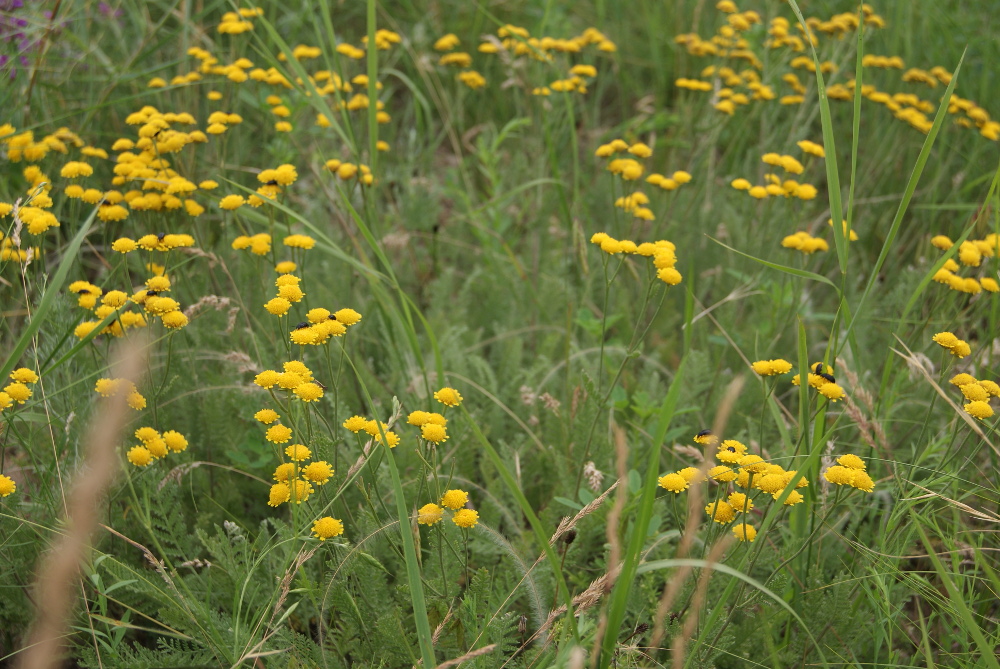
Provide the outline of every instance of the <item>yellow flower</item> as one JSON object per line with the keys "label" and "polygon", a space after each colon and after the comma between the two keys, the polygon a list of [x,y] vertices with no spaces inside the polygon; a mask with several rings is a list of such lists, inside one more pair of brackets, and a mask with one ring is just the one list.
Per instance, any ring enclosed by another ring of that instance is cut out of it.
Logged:
{"label": "yellow flower", "polygon": [[247,202],[242,195],[234,194],[226,196],[219,201],[219,207],[225,210],[235,210]]}
{"label": "yellow flower", "polygon": [[326,484],[335,472],[328,462],[324,461],[315,461],[306,466],[303,470],[303,476],[311,482],[320,485]]}
{"label": "yellow flower", "polygon": [[296,387],[293,391],[303,402],[313,402],[323,397],[324,393],[322,387],[313,382],[306,382]]}
{"label": "yellow flower", "polygon": [[429,442],[437,444],[447,440],[448,436],[445,427],[431,423],[427,423],[421,426],[421,434],[422,438]]}
{"label": "yellow flower", "polygon": [[19,383],[28,383],[33,384],[38,382],[39,378],[37,374],[32,370],[28,368],[19,368],[10,373],[11,379]]}
{"label": "yellow flower", "polygon": [[441,500],[441,505],[453,510],[457,510],[465,506],[469,499],[468,493],[459,489],[452,489],[445,492]]}
{"label": "yellow flower", "polygon": [[318,519],[313,525],[312,530],[313,535],[322,541],[334,537],[342,535],[344,531],[344,527],[342,521],[329,516]]}
{"label": "yellow flower", "polygon": [[964,405],[965,411],[972,416],[981,420],[994,416],[994,411],[987,401],[973,401]]}
{"label": "yellow flower", "polygon": [[659,486],[667,490],[675,493],[679,493],[685,490],[689,487],[689,482],[681,475],[677,473],[670,473],[658,478],[658,482]]}
{"label": "yellow flower", "polygon": [[30,388],[22,383],[12,383],[2,390],[13,400],[19,404],[23,404],[31,398],[31,388]]}
{"label": "yellow flower", "polygon": [[339,310],[333,314],[336,320],[346,326],[351,326],[359,322],[362,318],[361,314],[354,310],[349,308],[345,308]]}
{"label": "yellow flower", "polygon": [[360,416],[355,415],[348,419],[343,423],[343,427],[355,433],[357,433],[366,427],[368,420]]}
{"label": "yellow flower", "polygon": [[718,501],[710,504],[705,507],[705,512],[716,522],[722,524],[728,523],[735,519],[735,511],[731,505],[725,501]]}
{"label": "yellow flower", "polygon": [[126,456],[130,463],[138,467],[146,467],[153,461],[153,457],[150,451],[143,446],[133,446],[128,452]]}
{"label": "yellow flower", "polygon": [[290,440],[292,435],[292,430],[284,425],[276,424],[268,429],[265,434],[265,438],[272,443],[284,443]]}
{"label": "yellow flower", "polygon": [[0,475],[0,497],[7,497],[16,491],[16,484],[13,479],[5,475]]}
{"label": "yellow flower", "polygon": [[299,479],[291,481],[290,490],[289,501],[299,504],[307,500],[310,495],[314,492],[313,486],[306,481]]}
{"label": "yellow flower", "polygon": [[173,452],[181,452],[187,449],[188,445],[188,442],[182,433],[172,430],[170,430],[163,433],[162,438],[168,448]]}
{"label": "yellow flower", "polygon": [[737,539],[741,541],[748,541],[752,543],[756,537],[756,530],[754,526],[747,524],[740,523],[733,526],[732,530]]}
{"label": "yellow flower", "polygon": [[290,495],[290,487],[285,483],[280,482],[275,484],[270,488],[268,504],[269,506],[276,507],[285,502],[289,501]]}
{"label": "yellow flower", "polygon": [[461,509],[454,514],[452,521],[458,526],[465,529],[469,529],[475,526],[478,522],[478,512],[471,509]]}
{"label": "yellow flower", "polygon": [[268,301],[264,306],[267,311],[271,314],[280,317],[285,315],[291,307],[291,303],[286,299],[279,296]]}
{"label": "yellow flower", "polygon": [[435,524],[441,520],[443,516],[443,510],[441,506],[433,503],[428,503],[420,508],[418,511],[418,524],[421,524],[430,526]]}
{"label": "yellow flower", "polygon": [[463,399],[459,392],[453,388],[445,387],[434,393],[434,398],[443,404],[449,407],[456,407],[460,405]]}
{"label": "yellow flower", "polygon": [[754,504],[744,493],[734,492],[729,495],[728,500],[729,503],[737,512],[744,513],[748,512],[754,508]]}

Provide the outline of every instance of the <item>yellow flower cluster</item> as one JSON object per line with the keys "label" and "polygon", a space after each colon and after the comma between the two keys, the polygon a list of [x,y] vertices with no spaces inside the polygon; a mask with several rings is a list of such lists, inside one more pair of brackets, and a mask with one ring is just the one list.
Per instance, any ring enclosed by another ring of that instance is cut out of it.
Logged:
{"label": "yellow flower cluster", "polygon": [[[751,42],[741,35],[761,19],[756,12],[739,12],[734,3],[727,0],[716,5],[727,17],[715,35],[706,41],[694,33],[677,35],[674,40],[695,57],[713,57],[721,59],[744,59],[751,66],[737,74],[731,67],[710,65],[701,71],[702,79],[679,78],[674,82],[680,88],[707,92],[715,90],[713,105],[720,112],[733,116],[739,107],[755,101],[767,101],[778,97],[771,88],[761,83],[762,59],[753,51]],[[771,49],[787,49],[795,55],[787,63],[790,68],[815,73],[816,67],[814,60],[805,54],[807,39],[811,38],[814,46],[819,46],[819,33],[839,40],[859,28],[859,17],[852,13],[842,13],[825,20],[815,17],[807,17],[808,36],[796,22],[794,30],[788,18],[777,16],[770,21],[764,46]],[[934,111],[935,105],[910,93],[892,93],[880,91],[872,84],[861,86],[861,94],[873,102],[884,105],[896,118],[927,134],[933,123],[926,115]],[[953,114],[965,114],[955,122],[964,127],[977,128],[982,136],[994,141],[1000,139],[1000,123],[991,119],[988,112],[971,101],[953,95],[948,109]],[[900,76],[904,83],[917,82],[933,87],[950,82],[952,74],[938,65],[928,71],[912,67]],[[803,104],[807,89],[792,71],[781,74],[780,79],[792,88],[792,93],[779,97],[779,103],[785,105]],[[901,57],[867,54],[861,59],[864,67],[901,71],[906,67]],[[827,87],[829,99],[852,101],[856,85],[854,78]],[[867,28],[883,28],[886,22],[865,3],[862,20]],[[837,71],[838,65],[827,60],[819,66],[822,73]]]}
{"label": "yellow flower cluster", "polygon": [[657,278],[670,285],[678,285],[682,280],[682,276],[676,269],[677,258],[675,254],[676,247],[673,243],[665,240],[649,243],[636,244],[629,240],[617,240],[600,231],[591,237],[591,243],[600,246],[601,250],[610,255],[623,254],[631,254],[653,258],[653,263],[657,270]]}
{"label": "yellow flower cluster", "polygon": [[0,413],[16,404],[21,405],[30,399],[33,393],[30,387],[38,382],[39,378],[38,374],[29,368],[18,368],[9,375],[12,381],[0,391]]}
{"label": "yellow flower cluster", "polygon": [[337,159],[329,159],[325,164],[327,169],[338,176],[341,180],[346,181],[357,178],[360,183],[367,186],[372,185],[375,181],[374,177],[368,165],[360,164],[356,164],[348,162],[343,162]]}
{"label": "yellow flower cluster", "polygon": [[[565,39],[546,36],[533,38],[524,27],[507,24],[499,28],[495,36],[488,36],[478,47],[478,52],[485,54],[503,54],[506,59],[525,57],[547,62],[553,61],[556,53],[580,54],[586,47],[594,45],[599,52],[611,53],[617,50],[616,45],[595,28],[589,28],[576,37]],[[598,71],[593,64],[578,63],[568,68],[568,77],[552,81],[545,85],[533,87],[531,93],[537,96],[549,96],[553,92],[575,92],[583,94],[587,92],[587,80],[596,77]],[[454,51],[462,42],[455,34],[447,34],[437,39],[432,47],[437,51],[448,52],[440,57],[439,64],[444,67],[470,68],[473,63],[472,55],[466,52]],[[469,69],[457,74],[456,79],[473,90],[486,87],[487,81],[478,71]]]}
{"label": "yellow flower cluster", "polygon": [[130,448],[126,455],[127,460],[133,465],[140,468],[145,467],[171,453],[179,453],[187,449],[188,442],[184,435],[174,430],[167,431],[162,434],[153,428],[148,426],[137,429],[133,435],[142,443]]}
{"label": "yellow flower cluster", "polygon": [[469,494],[465,491],[458,489],[450,489],[443,494],[439,504],[435,503],[427,503],[417,511],[417,523],[429,526],[434,525],[443,519],[444,507],[453,511],[452,522],[459,527],[465,529],[470,529],[478,524],[478,512],[464,507],[469,501]]}
{"label": "yellow flower cluster", "polygon": [[[745,191],[752,197],[756,199],[764,199],[771,197],[797,198],[803,200],[810,200],[815,198],[819,192],[812,184],[800,182],[789,178],[783,179],[777,175],[769,173],[765,175],[766,185],[754,185],[748,180],[744,178],[736,178],[730,184],[733,189]],[[780,168],[786,172],[797,175],[801,174],[805,171],[805,167],[795,156],[772,153],[762,155],[762,162]],[[804,140],[798,143],[803,152],[815,156],[824,156],[823,146]]]}
{"label": "yellow flower cluster", "polygon": [[[740,513],[745,514],[742,520],[731,527],[736,537],[742,541],[753,541],[756,535],[756,529],[746,521],[747,514],[755,508],[753,498],[759,498],[758,492],[770,495],[775,501],[787,490],[797,475],[796,471],[789,471],[776,464],[767,463],[758,455],[748,453],[746,445],[739,441],[730,439],[720,442],[706,430],[695,437],[695,443],[718,446],[714,457],[722,464],[706,469],[687,467],[657,478],[659,486],[678,495],[691,486],[711,480],[720,486],[716,501],[705,506],[705,511],[712,521],[722,524],[732,524]],[[799,479],[784,501],[784,505],[791,506],[804,502],[804,497],[795,488],[808,487],[808,480],[804,478]],[[785,361],[760,361],[768,363]]]}
{"label": "yellow flower cluster", "polygon": [[253,30],[253,24],[249,19],[254,17],[263,15],[263,9],[259,8],[242,8],[237,12],[225,12],[217,28],[218,33],[223,34],[232,34],[234,35]]}
{"label": "yellow flower cluster", "polygon": [[[824,365],[821,361],[813,364],[808,372],[807,377],[808,384],[832,402],[838,401],[847,395],[841,386],[837,384],[833,375],[833,368],[828,365]],[[801,374],[796,374],[792,379],[792,384],[798,386],[801,382]]]}
{"label": "yellow flower cluster", "polygon": [[[288,460],[278,465],[272,476],[276,482],[269,491],[268,505],[274,507],[287,502],[299,504],[306,501],[314,491],[314,485],[319,486],[325,485],[335,473],[328,461],[318,459],[306,464],[313,456],[312,452],[305,444],[293,443],[285,447],[283,451]],[[285,391],[285,404],[295,398],[307,405],[324,397],[324,387],[314,379],[313,373],[303,362],[294,360],[283,363],[283,371],[265,370],[256,375],[254,381],[257,386],[272,391]],[[281,423],[281,415],[273,409],[265,408],[255,412],[254,418],[263,425],[267,425],[264,439],[276,444],[286,444],[292,440],[293,429]],[[341,524],[338,532],[328,533],[336,528],[326,521],[320,528],[325,536],[318,536],[323,539],[339,535],[344,530]]]}
{"label": "yellow flower cluster", "polygon": [[854,454],[846,454],[837,459],[838,464],[830,467],[823,473],[823,477],[829,482],[837,485],[854,487],[865,492],[874,492],[874,482],[866,471],[866,466],[863,460]]}
{"label": "yellow flower cluster", "polygon": [[144,409],[147,404],[145,397],[139,392],[134,383],[121,378],[99,378],[95,384],[95,392],[104,397],[110,397],[125,393],[127,404],[133,409],[138,411]]}
{"label": "yellow flower cluster", "polygon": [[[31,258],[37,258],[41,250],[37,247],[22,248],[20,244],[20,239],[10,237],[6,237],[2,231],[0,231],[0,262],[6,262],[11,261],[23,264],[27,262]],[[3,214],[5,203],[0,202],[0,219],[5,215]]]}
{"label": "yellow flower cluster", "polygon": [[381,443],[383,439],[383,433],[386,442],[390,448],[395,448],[400,442],[400,438],[398,434],[390,430],[388,425],[379,421],[367,419],[361,416],[355,415],[348,419],[343,423],[343,427],[356,434],[362,431],[366,432],[377,443]]}
{"label": "yellow flower cluster", "polygon": [[971,354],[971,347],[965,340],[961,340],[951,332],[946,331],[935,334],[932,338],[933,341],[951,352],[951,354],[960,359],[966,357]]}
{"label": "yellow flower cluster", "polygon": [[829,251],[829,244],[824,239],[814,237],[805,231],[800,231],[784,237],[781,242],[782,247],[797,250],[807,255],[809,255],[817,251]]}
{"label": "yellow flower cluster", "polygon": [[981,420],[994,416],[994,411],[989,403],[990,398],[1000,396],[1000,385],[990,380],[978,380],[968,373],[959,373],[950,380],[951,384],[957,386],[967,401],[964,408],[967,413]]}
{"label": "yellow flower cluster", "polygon": [[[933,281],[946,285],[953,290],[973,294],[977,294],[984,290],[991,293],[1000,292],[1000,285],[993,277],[985,276],[978,279],[974,277],[963,277],[956,273],[960,270],[960,265],[953,260],[949,258],[941,268],[934,274]],[[961,265],[968,267],[981,267],[983,258],[990,258],[994,256],[1000,239],[996,233],[990,233],[984,239],[966,240],[959,245],[957,254]],[[937,235],[931,238],[931,244],[942,251],[951,249],[954,245],[951,239],[944,235]]]}
{"label": "yellow flower cluster", "polygon": [[[93,312],[95,320],[83,321],[73,331],[80,340],[92,333],[105,318],[114,315],[114,319],[100,331],[98,335],[109,334],[115,337],[122,337],[129,328],[147,326],[147,315],[160,321],[165,329],[176,330],[185,327],[189,322],[189,318],[181,309],[181,304],[174,299],[161,294],[171,290],[171,280],[162,273],[162,266],[148,265],[149,270],[158,270],[146,283],[148,287],[130,295],[120,290],[111,290],[106,293],[99,287],[85,281],[75,281],[70,284],[69,291],[78,295],[78,305]],[[159,250],[164,241],[156,235],[150,235],[139,239],[139,246],[148,250]],[[119,250],[129,246],[121,238],[115,242]],[[144,313],[130,310],[133,305],[142,307]],[[188,237],[185,235],[175,235],[175,237]]]}
{"label": "yellow flower cluster", "polygon": [[761,360],[753,362],[751,366],[754,372],[761,376],[769,376],[787,374],[792,368],[792,364],[784,359],[773,359],[771,360]]}

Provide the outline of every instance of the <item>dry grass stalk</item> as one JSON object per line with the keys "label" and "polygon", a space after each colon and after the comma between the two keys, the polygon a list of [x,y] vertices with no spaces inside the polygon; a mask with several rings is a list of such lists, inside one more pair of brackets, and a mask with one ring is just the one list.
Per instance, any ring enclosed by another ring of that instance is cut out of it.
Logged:
{"label": "dry grass stalk", "polygon": [[[869,447],[878,452],[883,459],[891,459],[892,454],[888,444],[884,430],[880,422],[868,419],[864,414],[859,406],[852,398],[850,393],[845,398],[845,412],[848,416],[858,427],[861,437]],[[874,400],[871,394],[860,383],[858,376],[849,369],[838,370],[848,381],[853,391],[853,395],[857,397],[870,413],[874,415]]]}
{"label": "dry grass stalk", "polygon": [[496,644],[491,644],[469,652],[457,658],[439,664],[436,669],[448,669],[446,668],[457,666],[467,661],[489,653],[496,649]]}
{"label": "dry grass stalk", "polygon": [[735,540],[733,536],[726,535],[716,542],[706,559],[707,564],[702,570],[690,608],[681,631],[674,639],[672,645],[672,663],[674,669],[683,669],[687,644],[694,632],[707,594],[708,583],[714,571],[711,566],[719,561]]}
{"label": "dry grass stalk", "polygon": [[[990,440],[976,420],[966,412],[931,378],[929,373],[921,367],[918,368],[924,378],[938,394],[970,427],[997,455],[1000,455],[1000,448]],[[895,349],[889,349],[907,361],[912,362],[913,358],[913,352],[896,336],[897,341],[906,352],[905,354]]]}
{"label": "dry grass stalk", "polygon": [[[597,600],[604,594],[610,592],[620,571],[622,548],[622,543],[620,535],[620,523],[621,515],[627,502],[627,486],[622,486],[619,490],[612,508],[609,512],[606,527],[606,535],[610,546],[608,563],[612,565],[619,565],[610,570],[604,577],[603,592],[597,594]],[[628,451],[624,431],[618,426],[613,423],[612,427],[616,456],[616,473],[619,481],[623,481],[627,476]],[[596,663],[607,627],[607,620],[606,611],[602,611],[599,620],[594,643],[590,655],[590,663],[593,667]]]}
{"label": "dry grass stalk", "polygon": [[[692,567],[680,567],[665,585],[655,616],[650,646],[654,648],[659,646],[664,634],[664,622],[666,615],[692,570]],[[684,530],[675,557],[682,558],[687,555],[700,526],[701,516],[701,490],[699,486],[692,486],[688,493],[688,513]],[[720,402],[712,428],[712,435],[723,435],[732,410],[743,388],[745,378],[741,376],[733,379]],[[702,475],[706,473],[712,464],[711,444],[706,444],[704,461],[701,466]]]}
{"label": "dry grass stalk", "polygon": [[[62,665],[65,641],[72,612],[81,564],[87,557],[91,536],[98,526],[103,497],[113,481],[117,468],[116,448],[128,419],[128,408],[124,393],[105,400],[99,419],[92,422],[85,444],[84,462],[68,497],[64,532],[57,536],[40,562],[35,583],[36,618],[24,649],[15,666],[26,669],[47,669]],[[116,376],[133,381],[138,380],[143,365],[140,346],[133,344],[121,347],[116,358]]]}

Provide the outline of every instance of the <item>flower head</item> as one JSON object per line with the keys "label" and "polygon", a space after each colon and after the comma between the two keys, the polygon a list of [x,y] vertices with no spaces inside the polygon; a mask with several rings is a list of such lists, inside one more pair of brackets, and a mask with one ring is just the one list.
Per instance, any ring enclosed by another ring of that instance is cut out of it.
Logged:
{"label": "flower head", "polygon": [[418,511],[418,524],[421,524],[430,526],[435,524],[441,520],[443,516],[443,510],[441,506],[433,503],[428,503],[420,508]]}
{"label": "flower head", "polygon": [[6,497],[12,494],[16,491],[16,484],[13,479],[5,475],[0,475],[0,497]]}
{"label": "flower head", "polygon": [[271,427],[266,431],[265,438],[272,443],[284,443],[290,440],[292,435],[292,430],[289,428],[279,423]]}
{"label": "flower head", "polygon": [[10,373],[10,378],[13,380],[20,383],[31,384],[37,383],[39,379],[38,375],[32,370],[28,368],[19,368]]}
{"label": "flower head", "polygon": [[323,485],[328,482],[333,475],[334,471],[330,464],[325,461],[314,461],[305,467],[302,472],[304,477],[311,482],[317,485]]}
{"label": "flower head", "polygon": [[130,463],[138,467],[146,467],[154,460],[151,452],[143,446],[134,446],[127,452],[127,458]]}
{"label": "flower head", "polygon": [[455,407],[459,406],[463,399],[457,390],[449,387],[444,387],[434,393],[434,398],[446,406],[451,407]]}
{"label": "flower head", "polygon": [[734,534],[739,541],[748,541],[752,543],[755,539],[757,533],[755,527],[751,525],[743,523],[740,523],[733,526],[732,530]]}
{"label": "flower head", "polygon": [[311,456],[311,450],[302,444],[291,444],[285,448],[285,453],[292,461],[299,462],[309,459]]}
{"label": "flower head", "polygon": [[677,494],[685,490],[689,487],[689,483],[680,473],[670,473],[658,478],[658,482],[659,486],[671,492]]}
{"label": "flower head", "polygon": [[478,512],[471,509],[459,509],[454,515],[452,519],[455,525],[465,529],[469,529],[475,526],[478,522]]}
{"label": "flower head", "polygon": [[448,437],[445,427],[431,423],[426,423],[421,426],[421,437],[429,442],[437,444],[446,441]]}
{"label": "flower head", "polygon": [[987,401],[973,401],[964,405],[965,411],[972,416],[981,420],[994,416],[994,411]]}
{"label": "flower head", "polygon": [[465,506],[469,499],[468,493],[459,489],[452,489],[445,492],[441,500],[441,505],[453,510],[457,510]]}
{"label": "flower head", "polygon": [[329,516],[318,519],[313,525],[312,530],[313,535],[322,541],[334,537],[342,535],[344,531],[344,527],[342,521]]}
{"label": "flower head", "polygon": [[269,506],[276,507],[285,502],[289,501],[290,495],[290,488],[288,484],[281,482],[275,484],[270,488],[268,504]]}
{"label": "flower head", "polygon": [[280,418],[279,414],[275,411],[271,409],[263,409],[255,413],[254,418],[264,424],[272,424]]}
{"label": "flower head", "polygon": [[361,416],[355,415],[348,419],[343,424],[344,427],[352,432],[357,433],[366,427],[368,420]]}
{"label": "flower head", "polygon": [[735,519],[735,510],[727,501],[719,501],[711,503],[705,507],[705,512],[711,517],[714,522],[725,524],[730,522]]}

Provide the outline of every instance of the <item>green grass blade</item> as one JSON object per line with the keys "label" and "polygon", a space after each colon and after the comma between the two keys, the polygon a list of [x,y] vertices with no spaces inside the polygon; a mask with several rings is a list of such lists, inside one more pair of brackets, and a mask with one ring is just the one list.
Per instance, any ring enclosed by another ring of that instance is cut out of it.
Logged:
{"label": "green grass blade", "polygon": [[893,242],[899,231],[903,219],[924,169],[930,157],[930,153],[948,112],[949,101],[955,88],[966,52],[964,52],[956,68],[949,84],[943,96],[931,128],[927,135],[905,188],[904,194],[893,220],[875,265],[872,269],[867,283],[848,326],[849,334],[863,315],[863,308],[871,291],[878,279],[880,271],[887,258]]}
{"label": "green grass blade", "polygon": [[764,260],[738,250],[710,236],[706,235],[709,239],[730,251],[754,261],[767,267],[796,276],[827,284],[839,292],[839,290],[835,284],[824,276],[808,271],[779,264]]}
{"label": "green grass blade", "polygon": [[759,591],[783,608],[793,617],[809,638],[825,666],[827,661],[817,640],[810,629],[796,611],[779,595],[770,590],[762,583],[744,573],[725,564],[698,559],[686,558],[682,559],[667,559],[652,561],[641,565],[637,571],[637,575],[664,569],[669,569],[681,567],[707,568],[740,580]]}
{"label": "green grass blade", "polygon": [[923,544],[938,576],[947,591],[951,603],[964,624],[964,632],[971,635],[980,653],[980,665],[994,669],[1000,669],[1000,664],[995,653],[996,639],[991,643],[985,636],[983,630],[976,622],[972,612],[966,603],[963,594],[952,580],[937,554],[936,549],[928,537],[917,514],[911,508],[910,513]]}
{"label": "green grass blade", "polygon": [[607,610],[607,624],[601,652],[600,665],[603,669],[610,667],[615,657],[615,650],[618,640],[618,633],[624,620],[630,592],[634,583],[652,515],[659,475],[661,446],[676,410],[684,375],[686,358],[682,358],[680,365],[660,408],[656,431],[650,442],[650,451],[647,459],[644,483],[640,496],[641,503],[632,528],[622,567],[611,592]]}
{"label": "green grass blade", "polygon": [[8,355],[0,371],[0,379],[6,379],[16,366],[35,335],[45,322],[46,318],[53,307],[71,268],[78,258],[79,251],[90,230],[99,208],[95,207],[65,249],[55,274],[46,284],[45,291],[29,322]]}
{"label": "green grass blade", "polygon": [[[811,30],[807,27],[806,41],[810,47],[814,65],[818,96],[823,137],[830,209],[833,221],[835,245],[842,276],[847,274],[848,244],[841,222],[844,218],[838,165],[829,103],[824,79],[816,49],[811,40]],[[795,0],[787,0],[802,26],[808,26]],[[861,26],[858,27],[859,40],[862,31]]]}

